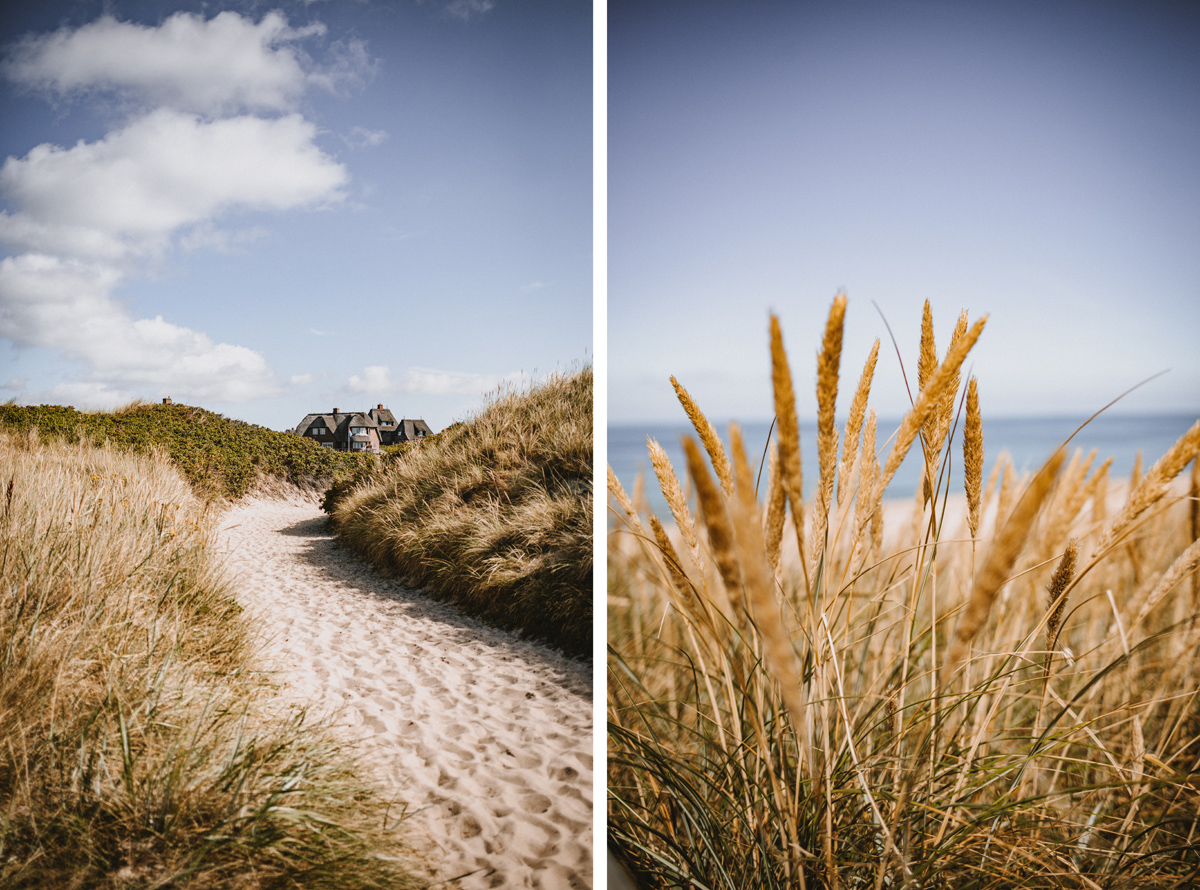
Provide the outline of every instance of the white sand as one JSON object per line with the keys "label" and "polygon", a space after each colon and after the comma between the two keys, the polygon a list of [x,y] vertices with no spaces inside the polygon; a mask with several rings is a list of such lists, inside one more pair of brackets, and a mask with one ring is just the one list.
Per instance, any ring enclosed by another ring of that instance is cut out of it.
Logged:
{"label": "white sand", "polygon": [[480,623],[380,575],[337,545],[315,500],[252,500],[231,509],[220,522],[219,545],[238,581],[239,599],[268,638],[263,653],[287,702],[333,716],[341,731],[360,741],[387,794],[420,811],[408,821],[412,843],[426,858],[429,880],[443,881],[474,873],[445,887],[586,888],[592,884],[592,669],[542,647]]}

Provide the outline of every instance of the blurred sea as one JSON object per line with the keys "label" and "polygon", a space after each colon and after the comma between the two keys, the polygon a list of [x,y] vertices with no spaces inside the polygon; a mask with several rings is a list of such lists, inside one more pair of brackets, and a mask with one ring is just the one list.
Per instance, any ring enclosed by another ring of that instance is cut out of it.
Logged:
{"label": "blurred sea", "polygon": [[[1068,458],[1075,448],[1098,450],[1095,467],[1109,456],[1114,458],[1109,477],[1119,479],[1130,473],[1139,450],[1143,453],[1143,470],[1155,462],[1198,418],[1192,414],[1129,415],[1125,416],[1102,414],[1078,432],[1068,447]],[[684,434],[696,435],[685,419],[682,423],[609,425],[608,430],[608,461],[626,491],[632,495],[636,476],[644,472],[646,496],[652,510],[661,517],[669,515],[649,462],[646,446],[647,435],[656,439],[670,457],[680,481],[684,481],[685,463],[680,442]],[[983,424],[985,454],[984,481],[1001,452],[1008,451],[1018,471],[1037,469],[1087,417],[985,418]],[[890,498],[914,497],[920,468],[919,446],[915,444],[885,494]],[[810,496],[818,481],[815,421],[801,421],[802,464],[806,496]],[[743,423],[742,433],[750,461],[755,465],[764,458],[770,423]],[[962,492],[961,421],[951,448],[951,492]],[[877,442],[882,462],[891,446],[890,438],[898,427],[900,418],[878,420]],[[728,448],[728,424],[714,424]],[[840,435],[845,419],[838,420]],[[765,467],[761,478],[766,485]]]}

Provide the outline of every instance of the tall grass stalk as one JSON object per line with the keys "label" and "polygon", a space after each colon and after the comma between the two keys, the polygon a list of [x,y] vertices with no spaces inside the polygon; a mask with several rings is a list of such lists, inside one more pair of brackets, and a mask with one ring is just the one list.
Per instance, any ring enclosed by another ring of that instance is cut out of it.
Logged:
{"label": "tall grass stalk", "polygon": [[[729,458],[690,395],[686,406],[705,448],[687,438],[685,484],[655,443],[651,458],[676,525],[640,515],[641,505],[618,496],[609,544],[609,844],[642,887],[766,888],[919,887],[1187,887],[1200,880],[1200,626],[1190,584],[1200,558],[1187,492],[1176,478],[1200,448],[1195,427],[1125,493],[1109,487],[1107,461],[1089,476],[1094,457],[1059,448],[1033,476],[1018,479],[1006,454],[996,459],[983,489],[983,414],[975,379],[960,393],[960,368],[985,326],[960,315],[941,363],[936,360],[932,313],[925,314],[916,394],[886,456],[877,455],[873,410],[857,456],[847,440],[838,472],[836,511],[831,500],[832,332],[841,329],[844,301],[835,301],[816,375],[827,398],[819,424],[821,485],[810,503],[803,502],[794,391],[779,321],[771,318],[770,344],[778,434],[761,498],[744,455],[762,448],[731,428]],[[926,472],[916,500],[887,500],[886,485],[919,435]],[[948,494],[954,406],[966,404],[968,495]],[[856,438],[863,409],[856,394],[846,437]],[[705,456],[718,455],[717,482]]]}
{"label": "tall grass stalk", "polygon": [[215,516],[164,456],[121,453],[113,448],[43,442],[34,430],[22,436],[0,435],[0,887],[9,888],[377,888],[410,885],[393,861],[397,851],[389,831],[398,817],[357,778],[352,761],[327,732],[272,704],[272,692],[255,670],[250,630],[222,575],[212,548]]}

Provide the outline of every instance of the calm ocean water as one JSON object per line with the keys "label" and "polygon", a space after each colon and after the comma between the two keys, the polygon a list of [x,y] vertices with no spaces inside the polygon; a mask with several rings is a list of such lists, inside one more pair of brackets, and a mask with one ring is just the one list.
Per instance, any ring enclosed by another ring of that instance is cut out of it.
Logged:
{"label": "calm ocean water", "polygon": [[[1198,418],[1190,414],[1135,416],[1101,415],[1081,430],[1071,442],[1068,448],[1097,449],[1097,464],[1109,456],[1113,457],[1112,476],[1117,479],[1131,471],[1138,451],[1142,451],[1144,468],[1156,461]],[[682,435],[693,432],[685,420],[681,423],[621,425],[608,426],[608,462],[627,491],[632,493],[636,476],[644,472],[647,498],[654,512],[665,515],[666,506],[653,474],[646,449],[646,436],[652,436],[666,450],[682,482],[685,464],[680,443]],[[1078,417],[984,419],[985,479],[998,455],[1007,450],[1018,469],[1036,469],[1087,417]],[[913,497],[919,477],[919,448],[912,449],[888,489],[889,498]],[[801,445],[806,495],[810,495],[817,482],[815,419],[801,423]],[[768,439],[770,423],[743,423],[742,434],[752,461],[760,460]],[[962,491],[960,428],[951,449],[951,491]],[[884,457],[891,445],[883,441],[894,433],[899,424],[899,418],[879,420],[877,438]],[[727,425],[715,424],[728,446]]]}

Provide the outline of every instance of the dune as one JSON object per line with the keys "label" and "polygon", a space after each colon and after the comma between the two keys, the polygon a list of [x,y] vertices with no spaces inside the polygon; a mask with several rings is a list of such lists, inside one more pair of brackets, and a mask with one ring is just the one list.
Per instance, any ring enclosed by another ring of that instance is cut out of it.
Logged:
{"label": "dune", "polygon": [[239,599],[262,632],[261,664],[278,684],[282,703],[330,718],[349,743],[354,744],[386,793],[410,814],[403,825],[428,880],[466,889],[499,887],[584,888],[592,886],[593,732],[591,667],[482,623],[380,574],[337,545],[315,499],[250,499],[229,509],[219,525],[218,545],[236,578]]}

